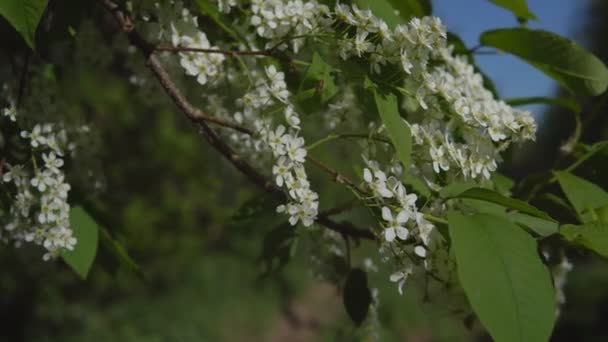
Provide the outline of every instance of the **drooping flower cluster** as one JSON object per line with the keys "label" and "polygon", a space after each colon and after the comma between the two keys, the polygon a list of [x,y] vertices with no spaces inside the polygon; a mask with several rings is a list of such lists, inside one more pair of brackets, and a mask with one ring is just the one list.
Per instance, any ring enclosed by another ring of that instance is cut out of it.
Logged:
{"label": "drooping flower cluster", "polygon": [[299,221],[305,226],[311,226],[318,215],[318,194],[311,189],[304,166],[307,154],[304,138],[299,136],[300,128],[300,119],[293,106],[288,102],[290,94],[284,79],[284,73],[277,71],[276,66],[272,65],[264,69],[268,80],[263,82],[254,89],[254,93],[246,94],[242,100],[243,104],[247,103],[243,110],[250,117],[263,117],[259,111],[269,107],[277,99],[284,114],[284,118],[288,125],[288,129],[283,125],[278,125],[274,130],[271,126],[271,120],[257,120],[261,124],[260,131],[261,139],[271,151],[275,160],[275,165],[271,168],[277,186],[285,188],[289,199],[288,203],[277,208],[277,212],[283,212],[289,215],[289,224],[296,225]]}
{"label": "drooping flower cluster", "polygon": [[[398,88],[409,100],[408,112],[415,143],[413,172],[422,175],[433,185],[439,173],[454,170],[452,177],[476,178],[480,175],[489,180],[491,172],[495,171],[500,160],[499,153],[507,147],[510,142],[533,139],[536,127],[530,113],[516,110],[502,102],[495,100],[491,92],[485,89],[482,78],[463,56],[454,56],[451,48],[447,47],[446,31],[439,19],[434,17],[414,18],[406,25],[399,25],[392,31],[385,22],[375,16],[368,10],[362,10],[354,6],[339,4],[335,10],[335,22],[338,27],[346,26],[356,28],[356,34],[346,33],[339,41],[341,58],[364,57],[370,59],[372,72],[380,74],[386,64],[399,65],[404,74],[404,86]],[[432,169],[424,168],[430,162]]]}
{"label": "drooping flower cluster", "polygon": [[[204,85],[215,80],[221,73],[222,69],[222,65],[225,60],[225,55],[217,53],[209,53],[205,54],[195,52],[183,51],[179,53],[181,66],[189,76],[195,77],[199,84]],[[207,38],[206,34],[198,29],[198,23],[197,18],[190,13],[185,7],[182,11],[181,21],[179,23],[171,22],[171,40],[174,47],[201,49],[217,49],[217,46],[212,46]],[[194,32],[190,36],[187,32]]]}
{"label": "drooping flower cluster", "polygon": [[30,161],[6,165],[6,170],[1,177],[4,189],[10,189],[13,197],[9,212],[0,220],[4,227],[0,233],[3,241],[14,243],[17,247],[26,242],[42,246],[47,250],[42,259],[48,260],[57,256],[64,250],[72,250],[77,242],[75,237],[73,237],[69,219],[70,206],[67,201],[71,186],[66,182],[63,170],[64,158],[75,146],[68,141],[68,135],[66,129],[56,124],[37,124],[30,130],[22,130],[20,136],[27,141],[32,150],[32,156]]}

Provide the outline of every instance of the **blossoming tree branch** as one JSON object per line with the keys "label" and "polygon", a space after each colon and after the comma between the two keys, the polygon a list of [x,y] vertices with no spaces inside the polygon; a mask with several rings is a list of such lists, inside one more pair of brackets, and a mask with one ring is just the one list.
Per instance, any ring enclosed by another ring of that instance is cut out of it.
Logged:
{"label": "blossoming tree branch", "polygon": [[[108,33],[129,43],[111,48],[129,60],[130,81],[135,87],[148,88],[173,102],[176,115],[184,116],[207,144],[272,200],[264,210],[277,216],[279,235],[277,250],[291,252],[305,232],[316,236],[312,267],[319,277],[335,257],[344,259],[347,269],[329,276],[343,292],[346,311],[357,325],[373,324],[379,302],[366,274],[378,269],[372,260],[379,259],[391,272],[389,279],[401,294],[420,277],[452,296],[466,296],[463,314],[473,313],[496,341],[548,341],[564,297],[561,289],[572,266],[563,250],[574,247],[608,257],[608,194],[597,185],[573,174],[579,166],[606,146],[601,142],[590,146],[579,143],[580,125],[561,149],[572,163],[552,171],[528,188],[496,172],[509,148],[535,139],[537,127],[533,114],[514,106],[539,102],[567,107],[580,122],[582,100],[605,93],[608,83],[608,69],[599,59],[574,43],[551,32],[526,28],[526,21],[535,19],[524,1],[491,1],[519,18],[520,26],[481,33],[479,46],[512,54],[557,80],[570,94],[568,99],[529,98],[504,100],[498,96],[489,78],[474,63],[475,48],[470,49],[433,14],[430,1],[362,0],[350,1],[262,0],[131,1],[99,0],[88,5]],[[109,240],[117,258],[136,269],[136,264],[102,224],[96,222],[88,205],[95,196],[71,196],[89,191],[72,174],[87,173],[82,163],[96,126],[86,120],[70,120],[59,115],[37,116],[22,100],[26,80],[19,78],[4,86],[0,134],[0,172],[2,184],[0,215],[1,238],[8,246],[37,245],[41,252],[41,262],[62,259],[84,278],[94,261],[100,235]],[[3,0],[0,12],[36,53],[36,29],[48,6],[45,0]],[[572,220],[560,221],[534,203],[548,193],[574,214]],[[338,143],[346,143],[357,162],[341,165],[339,155]],[[324,195],[326,187],[346,195],[346,203]],[[58,113],[62,108],[53,105],[54,97],[40,93],[51,106],[43,110]],[[367,246],[366,255],[354,251]]]}

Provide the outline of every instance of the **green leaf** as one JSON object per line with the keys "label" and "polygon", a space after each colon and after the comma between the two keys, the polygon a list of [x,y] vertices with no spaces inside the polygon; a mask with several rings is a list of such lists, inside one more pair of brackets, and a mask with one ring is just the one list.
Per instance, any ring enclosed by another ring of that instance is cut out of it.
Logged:
{"label": "green leaf", "polygon": [[525,97],[523,98],[517,98],[505,99],[504,101],[508,104],[512,106],[519,106],[531,104],[546,104],[556,106],[560,106],[564,108],[572,111],[576,113],[580,113],[581,109],[579,104],[575,100],[566,98],[559,98],[537,97]]}
{"label": "green leaf", "polygon": [[492,182],[493,180],[495,190],[501,194],[505,195],[509,195],[511,191],[515,184],[514,180],[500,173],[496,172],[492,174]]}
{"label": "green leaf", "polygon": [[233,30],[223,19],[221,14],[218,9],[216,4],[213,3],[209,0],[194,0],[203,14],[211,18],[216,24],[220,28],[231,36],[234,40],[239,41],[244,41],[237,31]]}
{"label": "green leaf", "polygon": [[528,228],[533,231],[540,236],[544,237],[552,235],[558,233],[559,228],[559,224],[556,222],[543,219],[517,212],[508,214],[508,218],[514,222]]}
{"label": "green leaf", "polygon": [[471,188],[451,198],[464,198],[481,200],[493,203],[528,214],[533,216],[552,221],[553,220],[548,214],[525,202],[520,200],[504,196],[497,192],[492,190],[481,188]]}
{"label": "green leaf", "polygon": [[588,222],[595,219],[594,210],[608,205],[608,193],[598,186],[586,180],[576,176],[568,172],[558,171],[560,172],[554,172],[563,191],[570,202],[583,222]]}
{"label": "green leaf", "polygon": [[23,38],[30,48],[34,49],[34,43],[36,30],[49,0],[0,0],[0,14],[7,19],[7,20]]}
{"label": "green leaf", "polygon": [[98,243],[98,225],[88,214],[82,207],[73,207],[70,211],[70,226],[77,241],[73,251],[64,251],[61,255],[64,260],[76,273],[80,275],[82,279],[86,279],[89,271],[96,256]]}
{"label": "green leaf", "polygon": [[536,20],[537,18],[529,9],[526,0],[488,0],[491,2],[510,11],[518,18],[528,19],[532,20]]}
{"label": "green leaf", "polygon": [[409,170],[411,162],[412,140],[411,131],[410,127],[404,119],[399,115],[397,99],[394,94],[381,94],[375,89],[373,89],[377,110],[381,119],[387,130],[389,136],[395,148],[397,155],[405,170]]}
{"label": "green leaf", "polygon": [[311,93],[309,87],[312,87],[313,93],[320,94],[321,102],[324,103],[331,99],[335,95],[337,94],[338,90],[333,78],[332,73],[334,69],[330,65],[326,63],[318,53],[314,52],[311,64],[306,73],[301,88],[306,89],[301,93]]}
{"label": "green leaf", "polygon": [[356,0],[354,1],[360,8],[372,10],[373,14],[384,20],[390,27],[394,27],[399,24],[407,23],[412,17],[420,17],[430,15],[432,11],[432,8],[430,0]]}
{"label": "green leaf", "polygon": [[553,285],[548,271],[539,257],[536,241],[520,228],[503,217],[487,214],[468,216],[453,211],[448,213],[449,229],[457,264],[458,275],[466,295],[473,309],[494,340],[498,342],[534,342],[548,341],[554,324],[555,312],[555,303]]}
{"label": "green leaf", "polygon": [[559,228],[561,235],[567,240],[571,242],[584,247],[594,252],[603,257],[608,258],[608,224],[600,222],[592,222],[582,225],[565,225]]}
{"label": "green leaf", "polygon": [[602,61],[594,55],[570,40],[553,33],[542,30],[532,30],[524,28],[514,28],[512,29],[502,29],[484,32],[480,38],[481,44],[494,47],[518,57],[538,68],[549,76],[555,79],[572,92],[581,95],[598,95],[603,93],[608,86],[608,70]]}
{"label": "green leaf", "polygon": [[364,321],[368,313],[372,298],[370,290],[368,286],[367,274],[362,270],[358,268],[355,268],[350,271],[345,282],[343,296],[343,301],[346,311],[353,322],[358,326]]}

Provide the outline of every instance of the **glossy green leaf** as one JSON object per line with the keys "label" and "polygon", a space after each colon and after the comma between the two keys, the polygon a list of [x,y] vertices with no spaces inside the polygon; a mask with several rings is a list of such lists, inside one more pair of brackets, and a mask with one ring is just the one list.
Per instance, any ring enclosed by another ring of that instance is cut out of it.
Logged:
{"label": "glossy green leaf", "polygon": [[73,251],[66,251],[61,254],[64,261],[79,275],[85,280],[96,256],[98,244],[98,225],[88,214],[82,207],[73,207],[70,211],[70,226],[73,232],[73,236],[78,240]]}
{"label": "glossy green leaf", "polygon": [[526,19],[538,19],[529,9],[526,0],[488,0],[491,2],[512,12],[516,17]]}
{"label": "glossy green leaf", "polygon": [[554,106],[559,106],[567,109],[579,114],[581,110],[580,106],[575,100],[564,98],[559,98],[537,97],[526,97],[524,98],[517,98],[505,99],[504,101],[508,104],[512,106],[519,106],[533,104],[546,104]]}
{"label": "glossy green leaf", "polygon": [[567,172],[559,171],[561,172],[554,172],[563,191],[583,222],[588,222],[595,219],[593,210],[608,205],[608,193],[598,186],[586,180]]}
{"label": "glossy green leaf", "polygon": [[608,86],[608,70],[602,61],[591,53],[570,40],[553,33],[542,30],[532,30],[524,28],[514,28],[512,29],[502,29],[484,32],[480,38],[481,44],[494,47],[505,52],[512,54],[528,62],[559,82],[566,88],[579,95],[598,95],[603,93]]}
{"label": "glossy green leaf", "polygon": [[553,285],[548,271],[539,256],[535,239],[513,223],[503,217],[489,214],[480,214],[469,216],[453,211],[448,214],[449,229],[457,265],[458,276],[470,304],[482,323],[496,342],[543,342],[549,340],[555,319],[555,301]]}
{"label": "glossy green leaf", "polygon": [[374,96],[377,110],[382,121],[395,148],[397,155],[405,170],[409,170],[411,162],[412,141],[411,130],[408,124],[400,115],[398,109],[397,97],[393,94],[382,94],[374,89]]}
{"label": "glossy green leaf", "polygon": [[464,198],[481,200],[493,203],[537,217],[548,220],[553,220],[550,216],[544,212],[525,202],[520,200],[504,196],[497,192],[492,190],[481,188],[471,188],[451,198]]}
{"label": "glossy green leaf", "polygon": [[346,311],[353,322],[358,326],[364,321],[368,313],[372,298],[370,288],[369,290],[367,276],[363,270],[357,268],[351,270],[348,274],[344,287],[343,296],[343,301]]}
{"label": "glossy green leaf", "polygon": [[16,30],[23,38],[29,47],[33,49],[34,47],[35,33],[48,2],[48,0],[0,0],[0,13]]}
{"label": "glossy green leaf", "polygon": [[566,240],[586,248],[594,252],[603,257],[608,258],[608,224],[601,222],[591,222],[583,225],[565,225],[560,228],[560,233]]}

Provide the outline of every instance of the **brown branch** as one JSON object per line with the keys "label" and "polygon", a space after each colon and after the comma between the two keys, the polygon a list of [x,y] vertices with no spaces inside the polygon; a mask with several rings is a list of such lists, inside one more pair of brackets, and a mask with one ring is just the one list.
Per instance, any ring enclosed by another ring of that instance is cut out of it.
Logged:
{"label": "brown branch", "polygon": [[273,53],[269,50],[231,50],[215,49],[197,48],[178,46],[157,46],[153,49],[156,51],[164,51],[176,53],[183,52],[195,52],[215,54],[221,54],[230,56],[245,55],[254,55],[271,57],[275,57]]}
{"label": "brown branch", "polygon": [[[285,193],[246,162],[208,126],[206,122],[211,122],[240,131],[246,134],[254,134],[251,130],[235,124],[229,123],[206,114],[189,103],[164,68],[158,57],[154,53],[155,48],[142,37],[135,29],[131,18],[115,3],[111,0],[98,0],[113,15],[119,26],[120,30],[128,36],[130,43],[140,50],[146,59],[146,64],[160,83],[162,87],[182,113],[190,120],[198,125],[204,138],[237,169],[246,176],[255,184],[264,190],[277,196],[286,198]],[[348,222],[336,222],[321,213],[318,217],[317,222],[337,232],[356,238],[375,240],[375,236],[371,231],[358,228]],[[338,176],[337,171],[333,173]]]}

